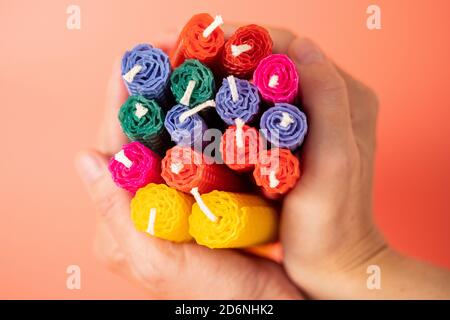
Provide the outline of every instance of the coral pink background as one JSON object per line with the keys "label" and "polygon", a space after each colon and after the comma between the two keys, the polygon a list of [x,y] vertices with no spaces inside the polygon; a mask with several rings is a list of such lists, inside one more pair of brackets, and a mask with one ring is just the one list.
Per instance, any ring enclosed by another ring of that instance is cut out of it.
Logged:
{"label": "coral pink background", "polygon": [[[115,56],[137,43],[154,41],[161,32],[179,26],[195,12],[221,13],[225,20],[284,26],[316,40],[342,66],[375,88],[381,100],[375,194],[376,218],[386,236],[395,247],[406,253],[450,268],[450,203],[449,199],[450,181],[450,106],[449,83],[450,65],[449,18],[450,2],[443,0],[426,1],[400,0],[393,1],[335,0],[307,1],[291,0],[263,1],[259,0],[121,1],[36,1],[0,0],[0,131],[2,138],[0,164],[0,298],[147,298],[144,292],[106,270],[93,258],[91,247],[95,213],[73,169],[72,158],[78,149],[91,145],[100,120],[106,83]],[[379,4],[382,10],[382,31],[369,31],[366,27],[366,7],[371,4]],[[80,265],[82,273],[82,290],[66,290],[66,267],[71,264]],[[66,8],[70,3],[81,6],[81,30],[70,31],[66,27]]]}

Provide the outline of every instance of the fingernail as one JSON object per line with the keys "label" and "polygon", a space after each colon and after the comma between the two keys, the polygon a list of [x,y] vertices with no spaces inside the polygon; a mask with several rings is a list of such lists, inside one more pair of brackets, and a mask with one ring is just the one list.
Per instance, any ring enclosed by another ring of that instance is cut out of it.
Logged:
{"label": "fingernail", "polygon": [[75,165],[80,176],[85,183],[90,183],[98,179],[103,173],[103,169],[101,164],[97,158],[87,153],[83,153],[76,158]]}
{"label": "fingernail", "polygon": [[299,38],[294,40],[291,46],[293,57],[299,64],[305,64],[303,65],[318,63],[325,61],[325,56],[319,47],[315,43],[308,39],[301,39]]}

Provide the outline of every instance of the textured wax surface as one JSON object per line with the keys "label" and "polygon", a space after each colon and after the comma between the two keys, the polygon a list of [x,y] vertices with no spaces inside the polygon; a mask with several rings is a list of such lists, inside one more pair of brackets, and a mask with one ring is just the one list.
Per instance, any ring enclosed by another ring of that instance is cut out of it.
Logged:
{"label": "textured wax surface", "polygon": [[258,132],[255,128],[245,125],[242,127],[243,133],[243,146],[238,148],[236,141],[236,126],[229,126],[223,135],[222,135],[220,148],[221,150],[221,154],[225,164],[232,169],[239,172],[251,171],[254,167],[257,161],[259,149],[259,142],[260,138]]}
{"label": "textured wax surface", "polygon": [[[295,186],[300,177],[300,164],[297,158],[287,149],[274,148],[269,150],[264,150],[260,152],[253,174],[256,184],[262,188],[266,192],[270,194],[285,194]],[[278,183],[276,186],[270,186],[270,172],[274,170],[274,176]]]}
{"label": "textured wax surface", "polygon": [[131,142],[131,143],[123,145],[122,149],[125,155],[132,163],[131,167],[127,168],[125,165],[118,161],[113,156],[111,159],[108,166],[113,179],[118,186],[123,188],[134,194],[139,189],[149,183],[163,183],[163,180],[161,176],[161,158],[155,153],[139,142]]}
{"label": "textured wax surface", "polygon": [[132,83],[123,80],[130,94],[137,95],[141,95],[149,99],[156,99],[160,103],[165,101],[165,95],[168,89],[170,72],[170,64],[168,56],[159,48],[155,48],[148,44],[139,44],[130,51],[127,51],[122,58],[122,76],[132,69],[135,65],[139,65],[143,68],[134,76]]}
{"label": "textured wax surface", "polygon": [[[253,24],[238,28],[232,36],[225,42],[222,58],[222,67],[226,74],[231,74],[241,78],[247,79],[252,77],[252,74],[261,60],[272,53],[273,42],[267,30],[262,27]],[[238,56],[233,56],[232,46],[238,46],[243,44],[250,45],[251,49],[245,52],[240,53]]]}
{"label": "textured wax surface", "polygon": [[[222,164],[211,163],[212,159],[207,159],[203,154],[188,147],[176,146],[167,151],[166,155],[162,161],[162,176],[168,185],[181,191],[189,193],[193,187],[198,187],[199,193],[206,193],[214,190],[237,191],[235,192],[247,190],[247,185],[241,177]],[[177,173],[172,170],[174,166],[179,166]]]}
{"label": "textured wax surface", "polygon": [[189,107],[179,104],[177,104],[169,110],[167,114],[165,119],[164,124],[172,139],[176,144],[181,146],[198,147],[203,147],[203,134],[207,127],[204,121],[200,115],[197,114],[187,117],[182,123],[179,118],[182,113],[188,111]]}
{"label": "textured wax surface", "polygon": [[[170,145],[170,138],[164,127],[164,113],[163,111],[155,100],[149,100],[142,96],[135,95],[137,96],[130,96],[122,106],[119,112],[119,120],[122,127],[123,131],[130,140],[135,141],[139,141],[154,151],[161,155]],[[136,103],[138,103],[148,110],[147,113],[140,118],[136,114]]]}
{"label": "textured wax surface", "polygon": [[171,76],[170,81],[171,82],[170,87],[173,94],[177,102],[179,103],[183,96],[188,86],[189,81],[194,80],[196,84],[191,96],[189,106],[195,106],[213,98],[215,89],[214,76],[210,69],[196,59],[191,59],[186,61],[181,65],[175,69]]}
{"label": "textured wax surface", "polygon": [[[274,147],[287,148],[293,150],[297,148],[302,144],[308,129],[306,115],[295,106],[285,103],[276,103],[274,106],[266,110],[261,117],[260,124],[261,133],[267,141],[268,140]],[[283,113],[287,113],[293,122],[284,127],[282,124],[283,117]]]}
{"label": "textured wax surface", "polygon": [[189,228],[188,219],[194,199],[191,196],[178,191],[163,184],[155,184],[151,183],[146,186],[138,190],[131,202],[131,218],[136,228],[140,231],[148,233],[149,225],[149,218],[151,209],[156,209],[156,216],[154,222],[154,236],[164,239],[176,242],[185,242],[192,239],[188,231]]}
{"label": "textured wax surface", "polygon": [[[273,103],[282,102],[291,103],[295,102],[298,94],[299,78],[298,72],[294,63],[286,54],[272,54],[261,60],[254,73],[253,78],[254,83],[258,88],[262,97],[266,102]],[[277,79],[271,88],[271,80],[275,76]]]}
{"label": "textured wax surface", "polygon": [[225,78],[216,95],[216,111],[225,123],[229,125],[233,125],[237,117],[247,123],[252,121],[259,112],[260,99],[257,87],[246,80],[235,78],[235,81],[239,98],[235,103],[233,101],[230,89],[229,81]]}
{"label": "textured wax surface", "polygon": [[267,201],[256,195],[242,194],[220,191],[212,191],[214,192],[202,195],[202,199],[208,208],[218,217],[218,221],[214,222],[207,218],[196,202],[192,208],[192,213],[189,218],[189,232],[199,244],[212,248],[240,248],[254,246],[273,241],[277,238],[277,215],[276,211]]}
{"label": "textured wax surface", "polygon": [[193,16],[184,27],[181,32],[174,48],[170,55],[170,59],[173,67],[176,68],[187,59],[196,59],[211,67],[218,63],[218,56],[222,49],[224,44],[224,33],[220,27],[216,28],[207,38],[203,37],[203,31],[215,20],[208,13],[202,13]]}

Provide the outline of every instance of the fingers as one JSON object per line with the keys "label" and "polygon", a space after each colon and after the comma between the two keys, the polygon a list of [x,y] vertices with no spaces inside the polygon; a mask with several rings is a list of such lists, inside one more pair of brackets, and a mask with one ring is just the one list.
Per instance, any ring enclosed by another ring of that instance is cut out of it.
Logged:
{"label": "fingers", "polygon": [[100,131],[98,135],[98,149],[103,153],[110,155],[115,153],[120,149],[122,145],[128,141],[126,137],[122,132],[118,118],[119,109],[126,100],[128,96],[128,93],[123,82],[121,75],[121,66],[120,59],[116,58],[114,64],[112,73],[109,79],[107,87],[103,119],[100,127]]}

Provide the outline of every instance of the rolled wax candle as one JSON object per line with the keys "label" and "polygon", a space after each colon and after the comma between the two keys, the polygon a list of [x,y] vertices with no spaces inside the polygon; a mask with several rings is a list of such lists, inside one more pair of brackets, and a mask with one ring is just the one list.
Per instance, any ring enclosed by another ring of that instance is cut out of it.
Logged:
{"label": "rolled wax candle", "polygon": [[170,55],[170,59],[173,67],[176,68],[187,59],[196,59],[209,66],[212,66],[218,63],[220,53],[224,44],[224,33],[219,26],[223,23],[221,16],[217,16],[214,18],[206,13],[202,13],[193,16],[184,27],[181,32],[174,48]]}
{"label": "rolled wax candle", "polygon": [[222,58],[222,67],[226,74],[230,74],[245,79],[251,78],[254,71],[261,60],[272,53],[273,42],[267,30],[257,25],[252,24],[238,28],[230,38],[225,43]]}
{"label": "rolled wax candle", "polygon": [[123,145],[122,149],[113,157],[111,159],[108,167],[112,175],[113,180],[118,186],[127,190],[132,193],[134,193],[140,188],[150,183],[163,183],[163,180],[161,176],[161,158],[155,153],[139,142],[131,142],[131,143]]}
{"label": "rolled wax candle", "polygon": [[247,184],[243,181],[241,177],[222,164],[218,164],[212,163],[212,160],[206,158],[203,154],[188,147],[175,146],[168,151],[162,161],[162,176],[168,185],[181,191],[189,193],[195,188],[201,193],[206,193],[214,190],[237,191],[242,191],[246,190]]}
{"label": "rolled wax candle", "polygon": [[177,102],[189,106],[194,106],[204,102],[213,98],[215,87],[214,76],[210,69],[197,60],[191,59],[186,61],[173,72],[170,79],[171,84],[170,87],[173,94]]}
{"label": "rolled wax candle", "polygon": [[266,110],[263,114],[260,120],[260,132],[265,139],[271,143],[274,147],[287,148],[293,150],[297,148],[302,144],[308,129],[306,115],[295,106],[285,103],[278,103]]}
{"label": "rolled wax candle", "polygon": [[296,67],[292,60],[287,55],[281,54],[272,54],[261,60],[254,73],[253,78],[254,83],[258,88],[263,100],[269,103],[275,103],[280,102],[291,103],[295,102],[298,93],[299,77]]}
{"label": "rolled wax candle", "polygon": [[240,119],[247,123],[252,121],[259,112],[260,99],[257,87],[246,80],[238,79],[233,76],[229,76],[228,78],[224,79],[222,85],[216,95],[216,110],[223,121],[229,125],[235,124],[235,119]]}
{"label": "rolled wax candle", "polygon": [[188,219],[194,199],[191,196],[178,191],[163,184],[155,184],[151,183],[146,186],[138,190],[131,202],[131,218],[135,226],[138,230],[160,238],[176,242],[186,242],[192,239],[188,231],[189,227]]}
{"label": "rolled wax candle", "polygon": [[139,44],[130,51],[127,51],[122,58],[122,76],[129,93],[133,95],[141,95],[149,99],[156,99],[160,103],[166,100],[165,96],[168,90],[170,71],[170,63],[168,57],[161,49],[155,48],[148,44]]}
{"label": "rolled wax candle", "polygon": [[207,127],[201,116],[196,113],[189,115],[189,107],[179,104],[177,104],[168,111],[164,124],[172,139],[177,145],[191,147],[203,147],[203,135]]}
{"label": "rolled wax candle", "polygon": [[225,164],[230,168],[236,171],[241,172],[251,171],[254,167],[257,161],[259,148],[259,140],[260,138],[258,132],[255,128],[245,125],[240,126],[238,123],[238,125],[228,127],[224,134],[222,135],[220,149]]}
{"label": "rolled wax candle", "polygon": [[300,165],[298,159],[287,149],[274,148],[269,150],[264,150],[260,152],[253,174],[257,185],[261,187],[266,192],[270,194],[285,194],[295,186],[300,177]]}
{"label": "rolled wax candle", "polygon": [[192,208],[192,212],[189,218],[189,231],[191,235],[197,243],[212,248],[240,248],[254,246],[273,241],[277,238],[277,214],[275,209],[266,201],[259,196],[247,194],[242,194],[220,191],[214,191],[201,196],[203,202],[195,203]]}
{"label": "rolled wax candle", "polygon": [[154,151],[161,155],[170,145],[170,138],[164,127],[164,113],[158,104],[155,100],[149,100],[142,96],[136,95],[134,96],[130,96],[122,106],[119,112],[119,120],[122,127],[123,131],[130,140],[140,142]]}

